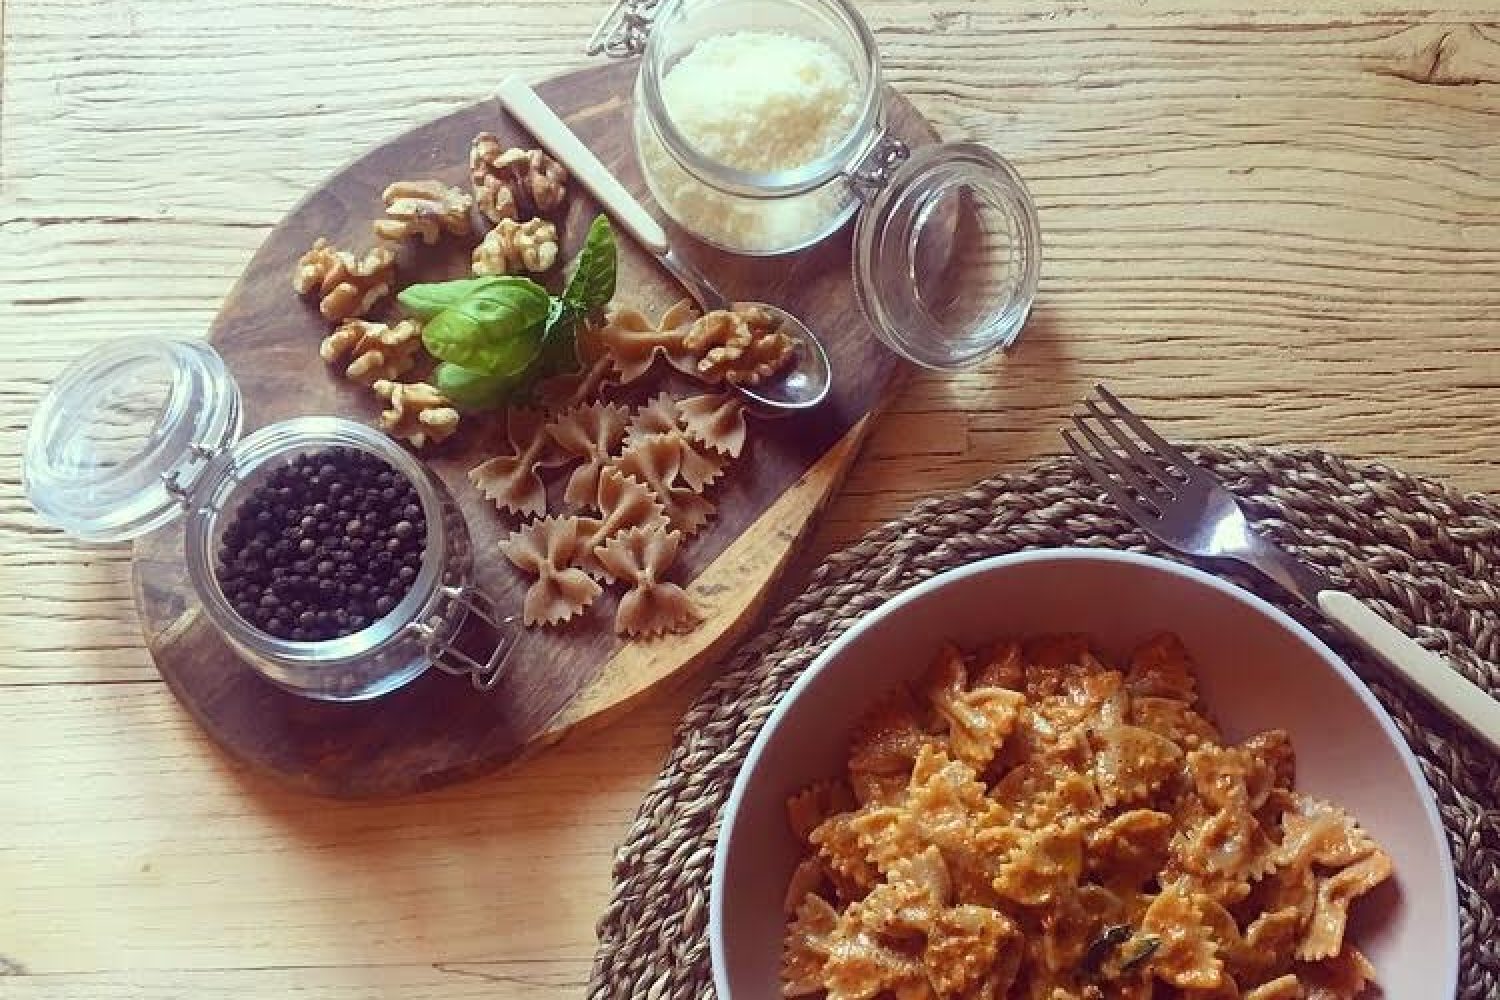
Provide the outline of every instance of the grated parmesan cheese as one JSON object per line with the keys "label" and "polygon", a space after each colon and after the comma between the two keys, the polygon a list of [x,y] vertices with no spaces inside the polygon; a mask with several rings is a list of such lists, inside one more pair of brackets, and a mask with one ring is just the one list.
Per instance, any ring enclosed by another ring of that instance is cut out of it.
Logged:
{"label": "grated parmesan cheese", "polygon": [[[858,122],[862,89],[849,64],[827,44],[810,38],[765,31],[742,31],[713,36],[701,41],[665,74],[660,85],[665,113],[689,143],[706,158],[729,167],[759,173],[797,169],[818,160],[845,139]],[[653,195],[679,223],[717,244],[756,253],[792,248],[815,237],[852,208],[853,196],[840,184],[787,198],[763,199],[736,197],[706,185],[678,166],[651,128],[638,120],[638,145]]]}

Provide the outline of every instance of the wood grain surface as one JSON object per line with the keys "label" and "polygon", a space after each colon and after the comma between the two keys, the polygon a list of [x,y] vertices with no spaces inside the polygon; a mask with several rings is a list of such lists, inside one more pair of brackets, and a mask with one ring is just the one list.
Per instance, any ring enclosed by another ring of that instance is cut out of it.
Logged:
{"label": "wood grain surface", "polygon": [[[663,753],[686,694],[657,696],[611,727],[571,739],[512,772],[395,803],[334,804],[281,791],[219,755],[158,681],[132,615],[128,549],[79,548],[40,528],[20,497],[18,458],[28,416],[50,378],[87,347],[125,333],[202,334],[258,244],[304,193],[362,149],[478,99],[508,71],[539,79],[581,62],[580,47],[602,6],[594,0],[299,3],[282,0],[5,0],[0,96],[0,390],[0,717],[8,763],[0,775],[0,971],[4,998],[332,997],[577,997],[588,971],[594,921],[607,897],[610,856]],[[1016,351],[970,374],[915,377],[885,416],[806,553],[810,561],[926,496],[1058,451],[1057,424],[1089,383],[1103,379],[1177,436],[1319,445],[1442,477],[1466,490],[1500,490],[1500,8],[1494,3],[1070,0],[1054,3],[867,0],[888,77],[946,137],[983,140],[1013,160],[1037,197],[1047,253],[1037,311]]]}
{"label": "wood grain surface", "polygon": [[[614,633],[615,587],[562,627],[527,629],[519,624],[523,596],[531,580],[498,554],[498,544],[524,521],[499,511],[468,480],[468,471],[505,447],[504,413],[469,413],[450,440],[419,453],[459,506],[474,551],[472,583],[514,621],[504,673],[492,691],[477,693],[465,680],[434,670],[385,697],[353,704],[312,701],[277,688],[240,659],[207,618],[186,576],[182,524],[171,524],[136,544],[136,602],[154,661],[173,692],[223,749],[300,790],[341,797],[400,795],[476,775],[557,740],[573,726],[615,713],[642,694],[712,660],[745,633],[774,582],[844,477],[865,436],[902,381],[905,366],[879,343],[847,289],[851,265],[847,234],[807,253],[772,260],[736,257],[674,233],[673,248],[733,300],[762,299],[782,306],[819,331],[836,377],[828,398],[812,412],[782,419],[749,418],[747,447],[704,494],[714,511],[706,526],[683,543],[670,577],[684,583],[703,621],[687,634],[623,641]],[[308,194],[259,248],[212,323],[208,336],[241,388],[247,433],[280,420],[331,413],[370,423],[382,407],[376,395],[316,360],[316,346],[330,329],[313,302],[299,301],[289,282],[298,260],[318,237],[359,253],[372,244],[371,219],[380,215],[382,189],[395,180],[435,178],[467,190],[469,143],[480,131],[494,132],[506,147],[536,144],[491,98],[429,122],[363,153]],[[647,198],[630,139],[634,62],[606,63],[556,76],[537,86],[541,96],[635,195]],[[652,257],[622,233],[617,241],[619,272],[614,302],[656,317],[685,293]],[[426,246],[414,240],[397,247],[396,286],[468,276],[477,234]],[[638,407],[660,391],[682,399],[709,389],[661,365],[628,386],[610,387],[603,395],[614,403]],[[575,184],[559,223],[563,260],[576,255],[599,206]],[[890,129],[914,146],[931,141],[933,134],[908,103],[893,92],[887,106]],[[567,468],[548,473],[551,511],[562,511]],[[394,324],[403,312],[389,300],[370,315]],[[407,379],[424,377],[426,363]]]}

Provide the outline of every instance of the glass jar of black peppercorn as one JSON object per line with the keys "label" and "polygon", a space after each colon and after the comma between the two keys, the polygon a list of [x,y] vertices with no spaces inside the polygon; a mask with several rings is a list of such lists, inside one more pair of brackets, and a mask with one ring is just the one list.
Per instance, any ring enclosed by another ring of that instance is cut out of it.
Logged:
{"label": "glass jar of black peppercorn", "polygon": [[[130,539],[184,514],[186,572],[204,612],[240,657],[272,682],[299,694],[327,700],[364,700],[394,690],[433,666],[470,675],[480,688],[494,685],[504,665],[509,633],[484,595],[472,586],[470,537],[447,487],[401,445],[367,426],[335,417],[302,417],[271,424],[241,439],[240,394],[221,358],[204,342],[133,337],[95,350],[59,377],[39,407],[27,440],[23,471],[27,495],[42,518],[83,540]],[[477,625],[487,649],[476,656],[455,647],[456,635]]]}

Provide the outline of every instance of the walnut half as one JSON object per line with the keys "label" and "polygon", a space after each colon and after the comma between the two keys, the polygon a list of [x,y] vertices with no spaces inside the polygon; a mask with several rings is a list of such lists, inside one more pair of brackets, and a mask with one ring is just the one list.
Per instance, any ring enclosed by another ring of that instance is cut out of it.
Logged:
{"label": "walnut half", "polygon": [[493,133],[482,132],[474,138],[470,153],[470,172],[476,201],[481,214],[493,222],[509,219],[524,221],[557,209],[566,199],[567,171],[540,149],[505,148]]}
{"label": "walnut half", "polygon": [[548,270],[555,264],[559,251],[557,230],[553,222],[537,218],[519,223],[510,219],[501,219],[473,252],[472,267],[474,275],[495,275],[516,274],[525,271],[536,273]]}
{"label": "walnut half", "polygon": [[438,180],[398,181],[386,187],[382,197],[388,217],[373,222],[375,232],[380,238],[399,241],[415,235],[428,245],[435,244],[445,233],[456,236],[468,235],[471,231],[470,210],[474,201],[469,195]]}
{"label": "walnut half", "polygon": [[378,380],[394,380],[412,368],[421,347],[421,326],[412,319],[402,320],[393,327],[385,324],[356,319],[345,321],[320,344],[320,357],[327,363],[347,363],[344,374],[351,380],[372,386]]}
{"label": "walnut half", "polygon": [[430,443],[441,443],[456,431],[460,416],[449,399],[432,386],[424,382],[404,383],[381,379],[373,384],[373,390],[387,403],[387,408],[381,413],[380,422],[383,429],[394,437],[405,439],[419,449]]}
{"label": "walnut half", "polygon": [[772,312],[756,306],[729,310],[713,310],[695,321],[683,337],[683,348],[697,356],[696,371],[702,379],[715,384],[726,381],[731,384],[753,386],[774,375],[792,362],[796,344],[781,328],[780,320]]}
{"label": "walnut half", "polygon": [[337,250],[324,238],[319,237],[311,249],[299,259],[293,282],[294,289],[301,295],[318,294],[320,298],[319,308],[325,319],[336,323],[354,317],[363,316],[391,291],[395,270],[395,255],[389,248],[376,247],[368,251],[363,258],[357,258],[350,252]]}

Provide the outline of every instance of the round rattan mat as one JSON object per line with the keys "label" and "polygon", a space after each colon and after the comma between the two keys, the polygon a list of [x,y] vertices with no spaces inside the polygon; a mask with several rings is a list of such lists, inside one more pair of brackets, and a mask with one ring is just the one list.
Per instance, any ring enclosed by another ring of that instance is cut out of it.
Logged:
{"label": "round rattan mat", "polygon": [[[893,595],[939,572],[989,556],[1023,550],[1073,545],[1136,550],[1171,556],[1121,517],[1071,459],[984,481],[962,493],[927,501],[826,561],[803,594],[784,607],[758,636],[743,646],[685,715],[665,767],[647,795],[615,861],[613,897],[598,926],[599,943],[589,990],[590,1000],[706,1000],[713,996],[707,935],[708,888],[720,812],[747,751],[779,696],[834,637]],[[1243,499],[1267,533],[1396,622],[1490,691],[1500,691],[1500,498],[1465,495],[1379,465],[1355,465],[1321,451],[1202,446],[1191,451]],[[1387,680],[1334,632],[1276,588],[1252,577],[1226,574],[1314,628],[1368,683],[1414,750],[1438,799],[1458,873],[1462,924],[1461,1000],[1495,1000],[1500,987],[1500,760],[1398,683]]]}

